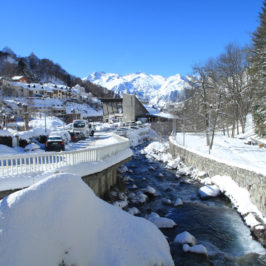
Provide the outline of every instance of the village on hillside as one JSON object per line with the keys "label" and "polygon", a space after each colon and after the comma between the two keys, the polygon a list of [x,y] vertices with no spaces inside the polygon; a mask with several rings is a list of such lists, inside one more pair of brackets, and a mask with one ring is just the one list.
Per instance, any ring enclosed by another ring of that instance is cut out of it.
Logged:
{"label": "village on hillside", "polygon": [[15,76],[11,79],[0,77],[0,86],[2,91],[0,103],[1,107],[1,126],[5,127],[6,123],[13,122],[20,120],[30,119],[30,115],[34,113],[41,112],[45,113],[47,115],[55,116],[60,118],[67,122],[75,119],[84,118],[97,121],[102,116],[100,104],[100,101],[90,93],[86,93],[84,88],[78,85],[71,88],[65,85],[49,83],[28,83],[26,78],[22,76]]}

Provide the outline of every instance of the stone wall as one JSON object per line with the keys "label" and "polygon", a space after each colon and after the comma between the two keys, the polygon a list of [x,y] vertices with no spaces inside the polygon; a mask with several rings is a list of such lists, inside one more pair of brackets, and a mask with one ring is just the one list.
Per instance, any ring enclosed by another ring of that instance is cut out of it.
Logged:
{"label": "stone wall", "polygon": [[249,170],[230,165],[220,162],[214,160],[200,155],[187,150],[183,147],[176,144],[169,138],[169,146],[170,152],[174,158],[180,156],[183,160],[185,164],[193,166],[200,170],[208,172],[209,176],[220,175],[224,175],[229,176],[241,187],[245,188],[249,191],[252,202],[257,206],[264,216],[266,216],[266,176],[261,174],[256,173]]}
{"label": "stone wall", "polygon": [[97,196],[101,197],[109,190],[111,186],[115,185],[117,182],[117,168],[118,168],[131,159],[132,158],[129,158],[114,165],[100,172],[85,176],[82,177],[83,181],[92,189]]}

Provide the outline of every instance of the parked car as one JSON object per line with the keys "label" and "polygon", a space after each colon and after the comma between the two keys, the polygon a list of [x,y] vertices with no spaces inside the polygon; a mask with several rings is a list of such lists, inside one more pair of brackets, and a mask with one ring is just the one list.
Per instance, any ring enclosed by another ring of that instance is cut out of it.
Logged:
{"label": "parked car", "polygon": [[60,136],[63,140],[66,145],[71,139],[71,137],[68,131],[64,130],[56,130],[58,131],[54,131],[50,132],[49,137],[58,136]]}
{"label": "parked car", "polygon": [[57,136],[53,135],[54,136],[49,136],[49,138],[48,138],[46,143],[45,144],[45,151],[64,151],[65,149],[65,143],[62,138],[61,136]]}
{"label": "parked car", "polygon": [[75,132],[82,132],[85,136],[86,137],[93,136],[94,134],[94,129],[92,124],[89,124],[87,120],[74,120],[73,122],[73,126],[72,130]]}

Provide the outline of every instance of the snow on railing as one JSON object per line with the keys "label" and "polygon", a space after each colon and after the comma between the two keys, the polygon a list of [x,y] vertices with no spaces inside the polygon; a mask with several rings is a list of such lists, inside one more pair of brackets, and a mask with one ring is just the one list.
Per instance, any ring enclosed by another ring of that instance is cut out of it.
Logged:
{"label": "snow on railing", "polygon": [[110,144],[105,146],[93,147],[89,147],[85,149],[72,151],[54,152],[50,152],[35,154],[28,154],[8,155],[0,157],[0,177],[23,174],[28,173],[40,172],[55,169],[59,167],[76,165],[80,163],[94,161],[99,161],[125,150],[131,146],[128,139],[116,135],[112,136],[118,140],[118,143]]}

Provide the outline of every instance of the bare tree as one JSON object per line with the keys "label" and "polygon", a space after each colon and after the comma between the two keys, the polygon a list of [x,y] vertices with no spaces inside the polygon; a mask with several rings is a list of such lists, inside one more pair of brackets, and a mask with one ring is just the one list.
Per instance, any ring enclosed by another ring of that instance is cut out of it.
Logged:
{"label": "bare tree", "polygon": [[247,115],[250,111],[251,101],[252,95],[251,86],[251,82],[250,77],[247,72],[248,67],[247,54],[247,48],[242,48],[232,43],[225,47],[225,53],[221,54],[217,61],[218,65],[218,70],[220,74],[220,79],[223,85],[225,94],[223,95],[227,101],[226,105],[227,105],[229,115],[231,118],[232,128],[232,132],[231,136],[234,137],[236,129],[239,135],[239,122],[242,129],[243,134],[245,130],[246,120]]}
{"label": "bare tree", "polygon": [[238,47],[237,45],[230,44],[225,48],[225,52],[218,57],[213,59],[209,59],[205,64],[198,64],[193,67],[193,75],[189,76],[188,80],[191,87],[190,92],[191,97],[183,102],[182,116],[186,124],[185,130],[188,130],[188,124],[191,130],[205,132],[207,146],[211,151],[214,141],[215,133],[218,128],[223,130],[224,134],[226,130],[229,137],[229,127],[231,127],[231,137],[235,137],[235,130],[239,135],[239,125],[244,133],[247,115],[250,110],[252,95],[250,77],[247,71],[248,67],[247,58],[247,49]]}

